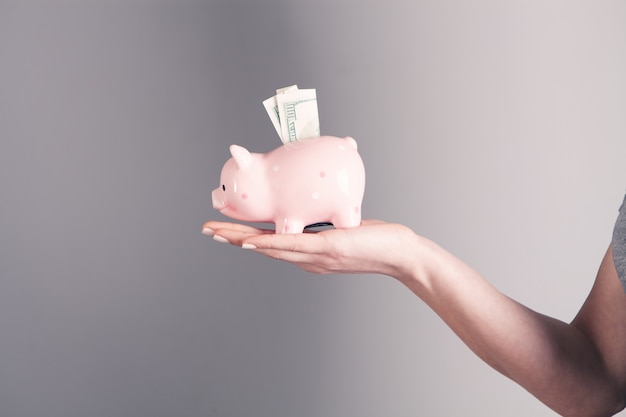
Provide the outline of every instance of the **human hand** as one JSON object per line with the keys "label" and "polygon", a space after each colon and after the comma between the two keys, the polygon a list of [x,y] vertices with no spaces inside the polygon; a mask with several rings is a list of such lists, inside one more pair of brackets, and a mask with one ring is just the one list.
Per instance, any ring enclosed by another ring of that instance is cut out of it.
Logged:
{"label": "human hand", "polygon": [[402,225],[389,223],[377,220],[363,220],[359,227],[342,229],[333,229],[316,232],[307,231],[299,234],[275,234],[273,230],[261,229],[237,223],[210,221],[204,224],[203,233],[214,236],[215,240],[249,249],[272,258],[292,263],[304,270],[320,274],[341,273],[381,273],[401,279],[411,272],[416,263],[417,237],[410,229]]}

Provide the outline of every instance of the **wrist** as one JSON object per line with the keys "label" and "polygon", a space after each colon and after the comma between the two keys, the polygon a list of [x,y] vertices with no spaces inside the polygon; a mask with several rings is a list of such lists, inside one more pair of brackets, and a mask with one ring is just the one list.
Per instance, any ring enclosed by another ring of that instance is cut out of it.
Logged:
{"label": "wrist", "polygon": [[392,275],[402,283],[413,290],[417,287],[422,287],[427,285],[432,275],[434,261],[438,247],[435,243],[424,237],[417,234],[408,227],[403,226],[399,234],[402,247],[401,256],[396,261],[394,266],[395,270]]}

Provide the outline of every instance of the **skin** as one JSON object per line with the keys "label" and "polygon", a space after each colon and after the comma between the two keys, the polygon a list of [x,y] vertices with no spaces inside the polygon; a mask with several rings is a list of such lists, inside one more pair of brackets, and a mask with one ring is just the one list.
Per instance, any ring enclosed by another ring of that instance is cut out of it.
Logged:
{"label": "skin", "polygon": [[284,235],[236,223],[209,221],[203,226],[203,232],[219,241],[242,247],[276,259],[292,263],[307,271],[320,274],[345,273],[376,273],[390,276],[400,281],[435,311],[472,351],[493,368],[515,381],[556,412],[565,416],[611,416],[626,407],[626,295],[616,273],[610,244],[601,264],[591,292],[573,322],[566,323],[536,312],[501,293],[469,266],[433,242],[418,235],[406,226],[365,219],[359,227],[348,229],[333,229],[315,233]]}

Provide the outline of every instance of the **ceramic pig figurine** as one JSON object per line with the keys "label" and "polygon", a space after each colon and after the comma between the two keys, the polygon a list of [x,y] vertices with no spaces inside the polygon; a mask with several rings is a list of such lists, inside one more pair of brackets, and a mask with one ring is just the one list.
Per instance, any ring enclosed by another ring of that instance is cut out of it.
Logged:
{"label": "ceramic pig figurine", "polygon": [[228,217],[243,221],[275,223],[277,233],[301,233],[307,225],[329,221],[337,228],[346,228],[358,226],[361,220],[361,205],[364,193],[365,179],[364,165],[357,151],[357,142],[351,137],[342,138],[323,136],[288,143],[264,154],[250,152],[239,145],[231,145],[230,150],[232,157],[225,163],[221,173],[221,185],[212,192],[212,206]]}

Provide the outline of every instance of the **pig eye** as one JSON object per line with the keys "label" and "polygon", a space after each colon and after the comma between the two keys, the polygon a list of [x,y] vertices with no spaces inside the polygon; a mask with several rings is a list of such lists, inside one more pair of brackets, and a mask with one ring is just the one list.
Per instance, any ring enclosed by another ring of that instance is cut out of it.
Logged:
{"label": "pig eye", "polygon": [[223,192],[224,191],[226,191],[226,189],[225,185],[222,185]]}

